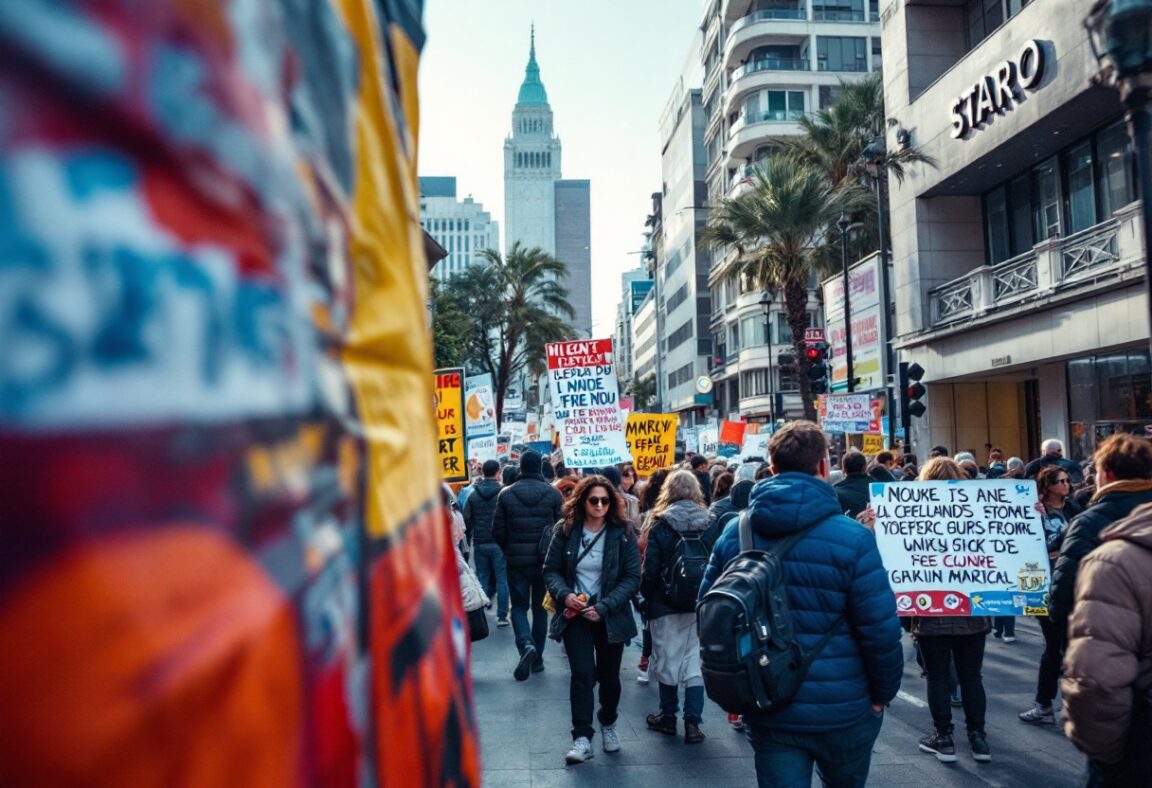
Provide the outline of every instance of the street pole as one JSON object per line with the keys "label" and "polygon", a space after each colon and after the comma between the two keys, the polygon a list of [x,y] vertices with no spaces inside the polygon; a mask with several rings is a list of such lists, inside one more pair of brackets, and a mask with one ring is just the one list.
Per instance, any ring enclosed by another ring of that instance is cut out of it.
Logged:
{"label": "street pole", "polygon": [[1150,149],[1149,136],[1152,126],[1148,105],[1149,89],[1141,84],[1129,90],[1125,98],[1128,127],[1134,143],[1142,211],[1142,223],[1145,270],[1145,288],[1148,301],[1150,336],[1150,354],[1152,354],[1152,261],[1149,257],[1149,253],[1152,248],[1152,149]]}
{"label": "street pole", "polygon": [[850,278],[848,262],[848,238],[847,233],[850,223],[847,215],[842,213],[837,225],[841,234],[843,285],[843,295],[845,334],[845,352],[847,383],[847,393],[853,393],[855,389],[855,383],[851,323],[850,288]]}
{"label": "street pole", "polygon": [[[891,382],[894,376],[894,355],[892,351],[893,331],[892,319],[893,305],[890,290],[890,272],[888,262],[889,252],[886,231],[886,209],[882,184],[882,179],[885,174],[881,164],[877,176],[873,178],[877,199],[880,252],[880,272],[883,304],[884,356],[886,376],[886,410],[888,415],[887,446],[893,448],[895,436],[895,411],[896,403]],[[907,445],[909,436],[906,432],[904,440]]]}
{"label": "street pole", "polygon": [[762,294],[759,302],[764,314],[765,343],[768,351],[768,365],[767,369],[769,397],[770,397],[769,413],[770,422],[774,425],[779,417],[776,407],[775,389],[773,363],[773,350],[770,321],[773,298],[766,289]]}

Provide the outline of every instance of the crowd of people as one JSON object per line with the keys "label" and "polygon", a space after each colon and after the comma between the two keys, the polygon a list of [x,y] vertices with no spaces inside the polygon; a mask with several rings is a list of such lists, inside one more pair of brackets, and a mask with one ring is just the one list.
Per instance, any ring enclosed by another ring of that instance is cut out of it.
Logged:
{"label": "crowd of people", "polygon": [[1101,442],[1089,463],[1066,460],[1060,440],[1044,441],[1041,456],[1027,463],[993,448],[982,467],[970,451],[950,456],[945,446],[934,446],[926,462],[885,451],[870,459],[855,449],[834,458],[819,426],[801,420],[779,429],[769,442],[769,458],[737,461],[692,455],[641,480],[631,464],[576,472],[526,450],[517,464],[483,463],[480,476],[452,502],[466,610],[495,606],[497,627],[512,626],[517,651],[512,676],[521,682],[542,671],[546,638],[561,642],[570,667],[571,744],[565,762],[579,764],[594,756],[594,712],[604,753],[620,751],[616,728],[625,644],[638,636],[643,640],[636,680],[659,684],[659,708],[645,718],[648,729],[699,745],[705,697],[695,606],[740,549],[739,522],[745,515],[755,547],[765,550],[794,534],[799,540],[782,559],[796,640],[803,652],[819,651],[794,699],[783,708],[752,714],[728,714],[729,723],[748,735],[760,786],[807,784],[814,767],[827,786],[864,786],[886,707],[896,695],[905,664],[901,628],[910,633],[925,683],[931,728],[919,748],[944,763],[957,761],[952,709],[962,708],[969,753],[978,762],[991,761],[982,670],[988,633],[1007,645],[1015,641],[1014,617],[899,617],[871,527],[870,485],[918,480],[1035,479],[1051,572],[1049,611],[1037,619],[1044,637],[1033,706],[1018,713],[1021,724],[1057,725],[1053,702],[1062,691],[1064,732],[1088,757],[1087,786],[1152,785],[1152,499],[1152,442],[1134,435],[1114,435]]}

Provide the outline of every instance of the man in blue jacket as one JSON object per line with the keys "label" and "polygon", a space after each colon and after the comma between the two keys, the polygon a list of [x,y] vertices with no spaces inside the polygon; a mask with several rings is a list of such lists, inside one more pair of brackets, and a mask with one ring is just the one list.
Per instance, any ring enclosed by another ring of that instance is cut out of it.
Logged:
{"label": "man in blue jacket", "polygon": [[[746,732],[754,750],[758,783],[760,787],[810,785],[813,764],[826,785],[841,787],[866,785],[872,748],[881,728],[884,708],[898,692],[903,669],[903,653],[894,597],[872,532],[846,516],[827,480],[830,465],[827,438],[816,424],[798,420],[777,431],[768,445],[774,476],[756,484],[748,511],[756,548],[765,549],[796,531],[815,525],[783,558],[789,604],[798,643],[806,652],[844,615],[835,635],[816,658],[793,702],[780,710],[745,716]],[[714,547],[701,589],[701,596],[709,589],[728,561],[739,553],[738,522],[729,524]]]}

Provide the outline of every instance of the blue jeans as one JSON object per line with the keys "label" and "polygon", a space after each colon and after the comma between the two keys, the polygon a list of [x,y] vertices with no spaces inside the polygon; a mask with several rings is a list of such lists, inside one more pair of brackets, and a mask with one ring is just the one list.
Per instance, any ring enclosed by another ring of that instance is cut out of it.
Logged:
{"label": "blue jeans", "polygon": [[871,713],[867,719],[848,729],[814,733],[796,733],[774,730],[759,723],[753,718],[745,718],[746,735],[753,746],[758,788],[810,788],[814,764],[825,788],[863,788],[867,782],[873,745],[881,728],[884,715]]}
{"label": "blue jeans", "polygon": [[997,636],[1004,636],[1015,637],[1015,616],[996,616],[994,619],[994,634]]}
{"label": "blue jeans", "polygon": [[507,617],[509,605],[509,591],[505,556],[499,545],[492,543],[474,545],[475,564],[479,581],[488,597],[497,601],[497,617],[503,619]]}
{"label": "blue jeans", "polygon": [[[548,630],[548,613],[541,607],[546,588],[541,572],[524,573],[510,568],[507,573],[511,604],[511,622],[518,651],[522,653],[527,645],[533,645],[541,658]],[[528,615],[529,605],[532,610],[532,623],[529,629]]]}
{"label": "blue jeans", "polygon": [[[704,686],[685,686],[684,701],[684,718],[686,722],[701,722],[704,702]],[[659,687],[660,707],[662,714],[673,716],[678,712],[678,687],[674,685],[667,685],[660,682]]]}

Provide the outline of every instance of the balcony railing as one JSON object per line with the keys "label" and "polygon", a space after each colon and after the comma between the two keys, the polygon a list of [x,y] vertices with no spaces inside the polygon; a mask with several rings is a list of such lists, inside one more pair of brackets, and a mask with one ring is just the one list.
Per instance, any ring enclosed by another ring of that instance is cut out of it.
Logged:
{"label": "balcony railing", "polygon": [[791,8],[778,8],[764,9],[748,15],[733,23],[730,29],[729,36],[746,26],[765,20],[790,20],[807,21],[807,10],[801,6]]}
{"label": "balcony railing", "polygon": [[867,72],[868,65],[866,60],[860,60],[850,63],[829,64],[827,60],[818,60],[817,71],[828,72],[826,71],[857,73]]}
{"label": "balcony railing", "polygon": [[762,71],[811,71],[811,63],[805,58],[763,58],[748,63],[736,70],[735,78]]}
{"label": "balcony railing", "polygon": [[864,22],[868,20],[864,10],[829,9],[813,7],[813,17],[815,21],[842,22]]}
{"label": "balcony railing", "polygon": [[1063,239],[1056,238],[1043,242],[1024,254],[993,266],[982,267],[932,290],[929,295],[932,325],[937,327],[975,318],[1013,306],[1030,298],[1048,295],[1056,291],[1123,269],[1121,249],[1122,238],[1136,233],[1121,234],[1122,225],[1135,221],[1134,215],[1130,218],[1115,218]]}

